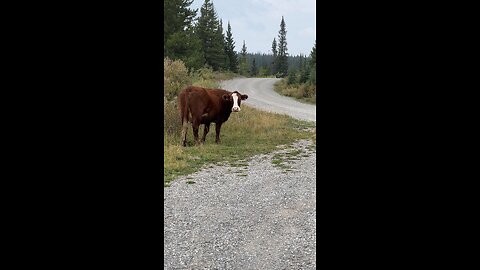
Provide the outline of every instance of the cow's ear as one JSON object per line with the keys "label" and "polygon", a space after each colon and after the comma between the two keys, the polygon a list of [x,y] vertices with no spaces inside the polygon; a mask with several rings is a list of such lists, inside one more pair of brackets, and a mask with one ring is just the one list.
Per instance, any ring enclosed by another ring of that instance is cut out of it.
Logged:
{"label": "cow's ear", "polygon": [[248,97],[248,95],[241,95],[241,98],[242,100],[246,100]]}
{"label": "cow's ear", "polygon": [[222,96],[225,101],[228,101],[229,99],[229,95],[225,94]]}

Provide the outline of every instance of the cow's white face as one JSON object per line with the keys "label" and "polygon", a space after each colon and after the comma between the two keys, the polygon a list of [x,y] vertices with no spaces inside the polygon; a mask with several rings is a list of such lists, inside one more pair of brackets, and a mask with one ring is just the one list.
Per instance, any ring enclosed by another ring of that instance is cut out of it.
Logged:
{"label": "cow's white face", "polygon": [[238,101],[239,101],[239,97],[238,93],[234,93],[232,94],[233,102],[232,112],[237,112],[241,111]]}
{"label": "cow's white face", "polygon": [[248,97],[248,95],[243,95],[238,92],[239,91],[235,91],[231,94],[225,94],[223,95],[223,99],[230,104],[234,103],[233,104],[231,110],[233,112],[237,112],[241,111],[240,106],[241,106],[241,102],[242,100],[246,100]]}

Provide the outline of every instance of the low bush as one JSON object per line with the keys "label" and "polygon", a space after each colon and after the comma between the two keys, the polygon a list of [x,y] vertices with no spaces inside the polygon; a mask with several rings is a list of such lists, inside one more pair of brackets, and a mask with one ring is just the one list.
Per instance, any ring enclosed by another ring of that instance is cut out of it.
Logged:
{"label": "low bush", "polygon": [[188,73],[188,71],[184,64],[181,60],[177,60],[173,61],[165,57],[164,62],[164,97],[170,101],[176,99],[180,91],[186,87],[192,84],[192,81]]}

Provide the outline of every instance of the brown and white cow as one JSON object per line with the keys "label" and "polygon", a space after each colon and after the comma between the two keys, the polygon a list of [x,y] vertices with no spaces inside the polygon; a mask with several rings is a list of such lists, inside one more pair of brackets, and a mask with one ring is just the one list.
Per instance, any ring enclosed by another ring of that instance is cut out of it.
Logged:
{"label": "brown and white cow", "polygon": [[179,95],[178,100],[179,108],[182,124],[182,134],[181,132],[183,146],[186,146],[186,142],[188,123],[191,122],[192,124],[195,143],[199,144],[198,135],[200,123],[205,125],[202,141],[204,143],[212,121],[216,126],[216,137],[215,142],[220,143],[220,130],[223,123],[228,120],[231,112],[239,112],[240,110],[241,100],[246,100],[249,95],[243,95],[236,91],[231,92],[223,89],[209,89],[200,87],[190,86],[183,90]]}

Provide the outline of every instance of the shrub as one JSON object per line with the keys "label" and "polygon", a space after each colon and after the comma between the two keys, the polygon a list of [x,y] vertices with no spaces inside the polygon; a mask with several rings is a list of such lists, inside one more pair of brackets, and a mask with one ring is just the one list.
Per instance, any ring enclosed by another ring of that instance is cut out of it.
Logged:
{"label": "shrub", "polygon": [[181,123],[181,119],[180,114],[178,108],[177,100],[176,99],[171,101],[167,100],[164,96],[164,133],[166,137],[170,137],[179,138],[180,136],[182,126]]}
{"label": "shrub", "polygon": [[177,60],[173,61],[167,58],[164,58],[164,97],[169,101],[176,99],[180,91],[190,85],[191,85],[191,80],[189,76],[188,71],[184,64],[181,60]]}
{"label": "shrub", "polygon": [[287,84],[290,85],[295,83],[297,79],[297,74],[296,70],[291,70],[288,75],[287,78]]}

